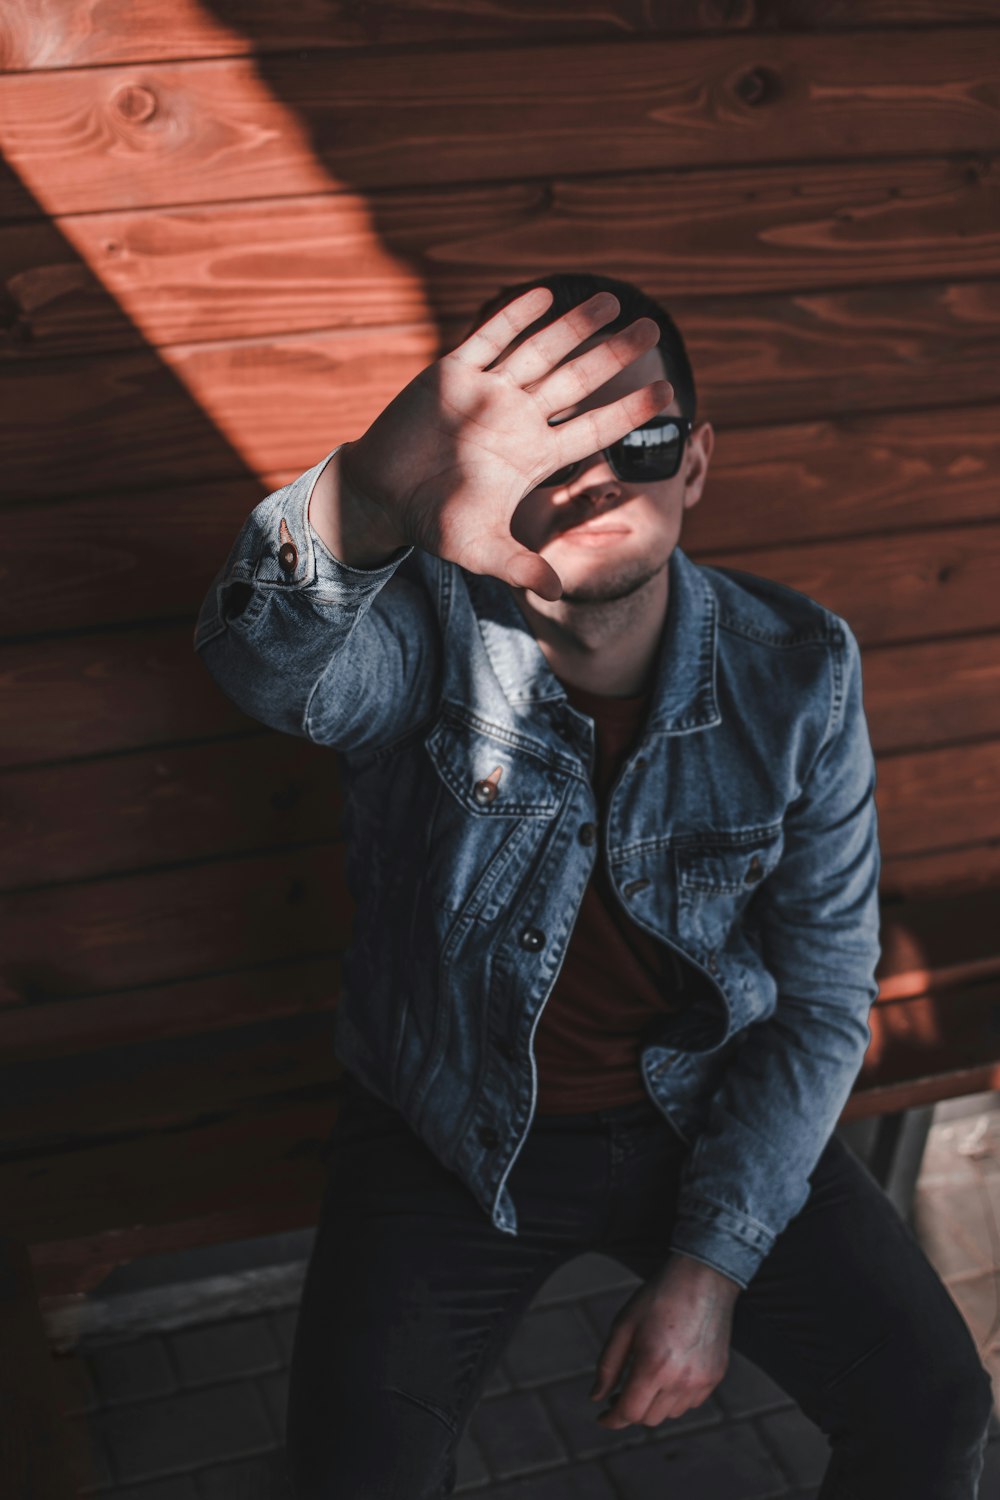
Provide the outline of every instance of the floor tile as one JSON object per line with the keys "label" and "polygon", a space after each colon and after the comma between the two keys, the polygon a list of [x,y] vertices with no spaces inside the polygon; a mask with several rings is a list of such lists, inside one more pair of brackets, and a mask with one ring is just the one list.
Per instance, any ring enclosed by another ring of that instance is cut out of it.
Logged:
{"label": "floor tile", "polygon": [[100,1402],[105,1405],[145,1400],[175,1392],[178,1383],[168,1357],[164,1340],[159,1337],[147,1337],[135,1340],[93,1347],[81,1345],[80,1350],[88,1368]]}
{"label": "floor tile", "polygon": [[713,1393],[728,1417],[741,1418],[779,1407],[793,1404],[789,1395],[766,1374],[748,1359],[732,1350],[726,1374]]}
{"label": "floor tile", "polygon": [[674,1496],[702,1500],[768,1500],[781,1492],[787,1482],[750,1422],[742,1422],[709,1431],[678,1436],[673,1442],[652,1444],[608,1456],[604,1464],[622,1500],[650,1500]]}
{"label": "floor tile", "polygon": [[568,1454],[536,1392],[515,1392],[480,1404],[470,1424],[474,1440],[482,1452],[493,1477],[508,1478],[564,1462]]}
{"label": "floor tile", "polygon": [[274,1438],[260,1394],[252,1382],[246,1381],[181,1393],[155,1401],[114,1407],[97,1414],[97,1427],[110,1449],[112,1462],[120,1480],[132,1482],[196,1468],[212,1462],[246,1457],[274,1448]]}
{"label": "floor tile", "polygon": [[591,1322],[583,1316],[577,1306],[571,1303],[544,1307],[530,1311],[522,1320],[504,1353],[504,1363],[516,1386],[528,1386],[584,1371],[594,1372],[602,1344]]}
{"label": "floor tile", "polygon": [[255,1373],[280,1367],[283,1355],[266,1316],[243,1318],[179,1331],[168,1336],[167,1343],[182,1385],[186,1387],[249,1376]]}
{"label": "floor tile", "polygon": [[777,1462],[792,1484],[799,1486],[817,1485],[822,1479],[829,1464],[831,1453],[829,1439],[797,1406],[790,1409],[764,1414],[758,1417],[755,1424],[765,1443],[777,1457]]}

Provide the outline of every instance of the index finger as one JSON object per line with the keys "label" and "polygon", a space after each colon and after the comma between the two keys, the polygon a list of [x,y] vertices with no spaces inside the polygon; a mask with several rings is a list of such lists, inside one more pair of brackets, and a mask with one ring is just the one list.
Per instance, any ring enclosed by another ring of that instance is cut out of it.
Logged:
{"label": "index finger", "polygon": [[547,287],[536,287],[518,296],[492,316],[451,352],[453,357],[482,370],[502,354],[513,340],[549,308],[555,297]]}

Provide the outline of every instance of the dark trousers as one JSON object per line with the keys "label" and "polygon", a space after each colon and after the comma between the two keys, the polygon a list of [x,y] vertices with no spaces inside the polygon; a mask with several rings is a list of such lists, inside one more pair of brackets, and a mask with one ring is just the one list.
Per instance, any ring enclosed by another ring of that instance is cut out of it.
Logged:
{"label": "dark trousers", "polygon": [[[665,1264],[685,1145],[650,1102],[570,1116],[537,1116],[507,1181],[520,1217],[517,1237],[497,1230],[456,1175],[442,1167],[399,1116],[352,1080],[330,1141],[328,1186],[304,1286],[293,1353],[287,1419],[287,1457],[297,1500],[430,1500],[453,1493],[456,1445],[499,1356],[537,1291],[558,1266],[586,1251],[606,1253],[645,1279]],[[832,1455],[818,1500],[976,1500],[992,1402],[991,1384],[963,1318],[913,1234],[859,1159],[834,1135],[813,1172],[811,1197],[783,1232],[735,1306],[732,1346],[770,1376],[829,1437]],[[662,1491],[649,1500],[699,1500]]]}

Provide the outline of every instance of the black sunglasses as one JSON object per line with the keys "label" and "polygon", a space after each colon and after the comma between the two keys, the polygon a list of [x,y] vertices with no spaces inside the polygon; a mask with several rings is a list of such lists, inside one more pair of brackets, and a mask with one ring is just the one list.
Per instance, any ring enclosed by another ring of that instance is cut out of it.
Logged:
{"label": "black sunglasses", "polygon": [[[684,448],[693,426],[693,420],[685,417],[668,416],[654,418],[601,451],[614,475],[621,481],[634,484],[671,478],[678,472]],[[556,487],[565,484],[578,472],[585,460],[580,459],[559,469],[542,481],[538,488]]]}

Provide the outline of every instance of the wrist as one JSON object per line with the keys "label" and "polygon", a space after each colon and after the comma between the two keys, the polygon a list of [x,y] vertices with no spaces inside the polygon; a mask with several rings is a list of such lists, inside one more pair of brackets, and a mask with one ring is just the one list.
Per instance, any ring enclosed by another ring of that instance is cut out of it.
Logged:
{"label": "wrist", "polygon": [[741,1284],[721,1271],[682,1252],[676,1250],[671,1252],[671,1257],[665,1269],[675,1276],[703,1288],[709,1288],[719,1294],[736,1299],[743,1290]]}
{"label": "wrist", "polygon": [[361,541],[387,551],[393,551],[410,545],[407,539],[401,536],[391,522],[384,507],[376,497],[373,486],[367,482],[356,453],[357,443],[348,443],[343,445],[336,457],[340,495],[342,531],[348,541]]}

